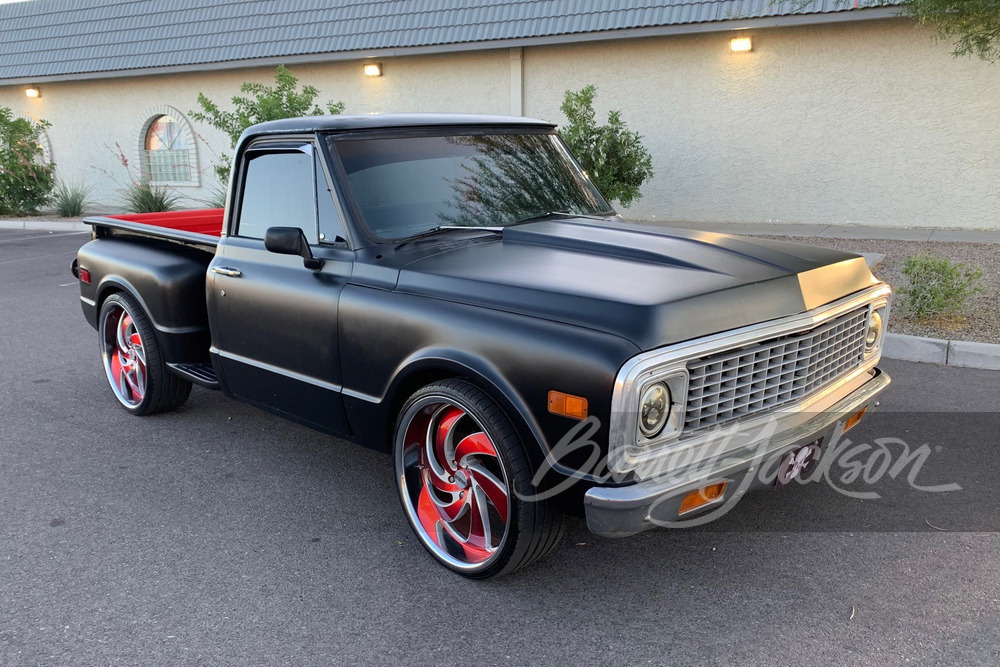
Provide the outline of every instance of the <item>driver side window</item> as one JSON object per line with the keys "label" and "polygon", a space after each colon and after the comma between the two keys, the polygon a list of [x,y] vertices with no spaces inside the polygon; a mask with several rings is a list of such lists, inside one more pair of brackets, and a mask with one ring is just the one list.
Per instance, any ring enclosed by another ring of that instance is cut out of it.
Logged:
{"label": "driver side window", "polygon": [[314,244],[318,242],[313,146],[307,144],[293,149],[250,150],[246,153],[242,194],[236,234],[241,237],[263,239],[266,231],[270,226],[297,227],[303,230],[309,243]]}

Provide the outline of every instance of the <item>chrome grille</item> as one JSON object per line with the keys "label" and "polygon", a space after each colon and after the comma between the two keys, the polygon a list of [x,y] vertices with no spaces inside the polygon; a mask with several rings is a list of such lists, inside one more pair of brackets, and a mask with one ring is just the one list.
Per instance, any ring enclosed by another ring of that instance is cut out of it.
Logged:
{"label": "chrome grille", "polygon": [[735,350],[719,353],[691,361],[687,364],[690,380],[684,428],[685,432],[726,423],[736,419],[760,413],[802,398],[856,367],[862,362],[864,354],[868,308],[862,308],[805,332],[773,339]]}

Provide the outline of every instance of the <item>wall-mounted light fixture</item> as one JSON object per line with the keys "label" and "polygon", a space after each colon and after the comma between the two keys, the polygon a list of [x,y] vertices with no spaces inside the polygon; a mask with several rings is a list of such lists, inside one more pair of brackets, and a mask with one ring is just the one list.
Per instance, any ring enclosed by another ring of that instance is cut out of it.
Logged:
{"label": "wall-mounted light fixture", "polygon": [[365,76],[374,77],[382,76],[382,67],[380,63],[366,63],[363,68]]}
{"label": "wall-mounted light fixture", "polygon": [[39,98],[41,95],[40,89],[36,86],[31,86],[24,89],[26,97],[31,98]]}
{"label": "wall-mounted light fixture", "polygon": [[731,48],[731,52],[747,52],[752,51],[752,39],[749,37],[732,38],[730,44]]}

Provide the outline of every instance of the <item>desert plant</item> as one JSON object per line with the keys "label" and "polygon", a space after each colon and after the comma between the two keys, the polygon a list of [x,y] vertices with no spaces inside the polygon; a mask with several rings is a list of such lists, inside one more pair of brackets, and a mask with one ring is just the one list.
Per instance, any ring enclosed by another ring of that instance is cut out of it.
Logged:
{"label": "desert plant", "polygon": [[58,214],[62,217],[76,217],[82,215],[83,211],[92,203],[89,198],[91,193],[91,188],[81,181],[70,182],[59,180],[53,192],[52,201]]}
{"label": "desert plant", "polygon": [[97,168],[108,175],[118,186],[122,204],[128,212],[137,213],[146,213],[172,211],[179,209],[180,196],[166,187],[152,184],[147,175],[131,167],[129,160],[121,148],[120,144],[116,143],[114,149],[110,149],[124,169],[128,180],[124,184],[117,179],[113,173],[102,168]]}
{"label": "desert plant", "polygon": [[[313,102],[320,92],[311,85],[303,86],[300,93],[297,89],[298,79],[283,66],[278,66],[275,73],[276,86],[272,87],[258,83],[244,82],[240,88],[241,96],[233,96],[232,101],[235,111],[224,111],[203,93],[199,93],[197,100],[201,110],[189,112],[192,119],[206,123],[226,134],[230,139],[230,149],[235,148],[237,141],[244,130],[254,124],[266,121],[328,113],[334,115],[342,113],[344,106],[343,102],[328,102],[325,111]],[[228,182],[231,165],[231,156],[222,153],[214,170],[223,183]]]}
{"label": "desert plant", "polygon": [[596,86],[589,85],[579,91],[566,91],[561,109],[569,121],[559,129],[559,134],[573,152],[594,183],[606,198],[620,202],[624,207],[641,197],[640,188],[645,181],[652,177],[651,155],[642,143],[640,134],[630,131],[622,119],[619,111],[609,111],[607,124],[598,126],[593,103],[596,92]]}
{"label": "desert plant", "polygon": [[970,297],[981,291],[982,270],[977,267],[973,267],[925,252],[909,256],[905,261],[902,272],[908,280],[908,285],[899,290],[905,296],[907,309],[918,319],[924,320],[933,317],[954,316],[964,311]]}
{"label": "desert plant", "polygon": [[10,108],[0,107],[0,213],[18,215],[32,214],[49,202],[54,184],[54,163],[45,161],[43,151],[39,142],[41,131],[51,126],[47,121],[34,122],[21,118],[15,118]]}
{"label": "desert plant", "polygon": [[216,185],[210,188],[208,196],[201,200],[205,205],[208,208],[216,209],[225,207],[227,198],[227,192],[225,188]]}
{"label": "desert plant", "polygon": [[122,202],[130,213],[145,213],[173,211],[178,209],[179,196],[163,187],[153,185],[146,179],[126,184],[122,190]]}

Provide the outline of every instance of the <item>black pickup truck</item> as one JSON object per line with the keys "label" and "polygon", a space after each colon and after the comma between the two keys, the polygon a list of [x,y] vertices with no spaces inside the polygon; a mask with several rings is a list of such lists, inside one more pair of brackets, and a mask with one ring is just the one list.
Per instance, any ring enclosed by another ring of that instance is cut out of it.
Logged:
{"label": "black pickup truck", "polygon": [[403,510],[422,544],[442,564],[469,577],[485,578],[512,571],[549,553],[560,540],[564,513],[584,514],[592,532],[619,537],[652,527],[694,524],[728,510],[746,491],[782,486],[806,474],[830,443],[872,406],[890,379],[877,368],[890,294],[859,256],[806,246],[631,223],[617,216],[547,122],[508,117],[409,114],[302,118],[265,123],[246,130],[237,147],[226,209],[87,219],[94,233],[74,262],[85,317],[98,332],[103,367],[117,402],[138,416],[177,408],[197,384],[331,434],[390,453]]}

